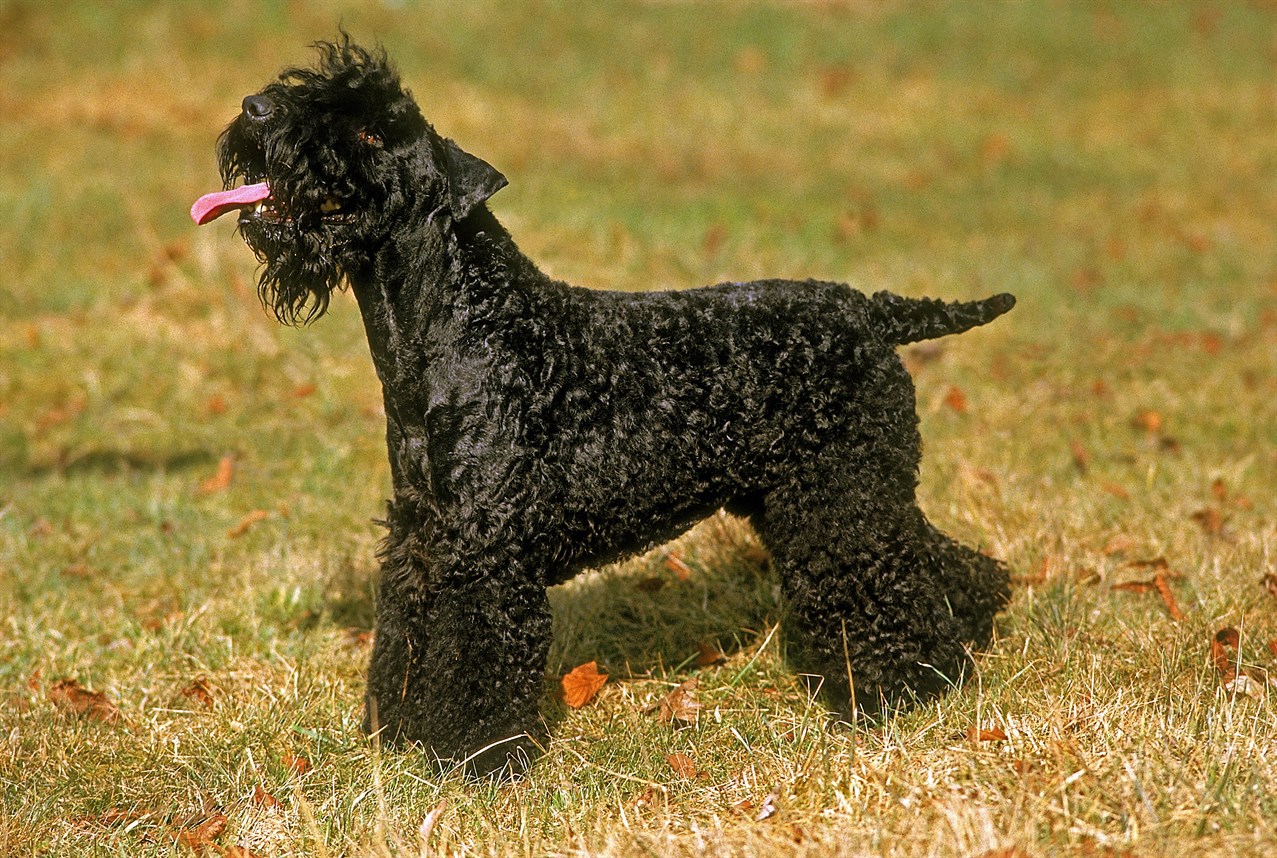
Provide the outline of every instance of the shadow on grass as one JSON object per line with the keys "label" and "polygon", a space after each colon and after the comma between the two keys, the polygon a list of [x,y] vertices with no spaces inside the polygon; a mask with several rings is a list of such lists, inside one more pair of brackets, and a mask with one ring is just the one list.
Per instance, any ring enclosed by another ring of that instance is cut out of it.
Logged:
{"label": "shadow on grass", "polygon": [[40,478],[52,475],[69,476],[88,474],[108,474],[131,471],[142,472],[177,472],[201,469],[206,470],[218,461],[219,455],[206,450],[190,450],[161,453],[153,451],[110,449],[93,449],[80,452],[63,451],[52,460],[28,461],[17,468],[31,478]]}

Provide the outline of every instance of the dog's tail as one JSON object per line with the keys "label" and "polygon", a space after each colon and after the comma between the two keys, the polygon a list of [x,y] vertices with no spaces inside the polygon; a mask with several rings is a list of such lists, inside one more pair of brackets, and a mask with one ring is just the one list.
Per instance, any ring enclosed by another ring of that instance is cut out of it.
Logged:
{"label": "dog's tail", "polygon": [[929,298],[915,299],[881,291],[874,294],[870,300],[870,312],[879,334],[888,342],[899,345],[960,333],[988,323],[1010,310],[1016,303],[1014,296],[1008,293],[998,294],[982,300],[966,302],[948,302]]}

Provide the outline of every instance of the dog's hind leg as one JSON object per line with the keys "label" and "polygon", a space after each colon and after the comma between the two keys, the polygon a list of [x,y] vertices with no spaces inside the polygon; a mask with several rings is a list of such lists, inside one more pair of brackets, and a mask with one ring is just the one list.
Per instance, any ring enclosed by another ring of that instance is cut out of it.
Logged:
{"label": "dog's hind leg", "polygon": [[886,364],[883,378],[867,381],[855,410],[862,418],[847,428],[849,434],[801,464],[791,478],[770,490],[755,522],[777,565],[787,606],[791,661],[799,671],[817,676],[829,703],[846,716],[853,708],[870,713],[933,696],[958,683],[970,664],[966,645],[987,643],[994,613],[1004,600],[1006,572],[995,562],[946,539],[927,523],[914,498],[919,447],[911,390],[902,368]]}
{"label": "dog's hind leg", "polygon": [[[507,564],[483,570],[478,563],[457,571],[433,570],[429,576],[403,560],[394,549],[384,551],[382,586],[378,601],[376,637],[369,670],[365,728],[388,742],[420,742],[439,760],[465,761],[465,771],[472,775],[522,771],[534,751],[544,667],[551,637],[551,615],[544,587],[536,583],[539,576],[520,573]],[[440,582],[432,587],[423,586],[426,581]]]}

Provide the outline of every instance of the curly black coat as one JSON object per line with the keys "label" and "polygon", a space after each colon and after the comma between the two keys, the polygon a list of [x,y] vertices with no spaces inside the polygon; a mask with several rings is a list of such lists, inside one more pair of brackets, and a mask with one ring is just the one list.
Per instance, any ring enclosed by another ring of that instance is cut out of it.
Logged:
{"label": "curly black coat", "polygon": [[321,45],[316,69],[292,69],[248,99],[219,142],[220,169],[228,191],[203,197],[191,213],[201,222],[237,209],[240,231],[264,264],[261,298],[286,323],[324,313],[331,291],[348,282],[357,299],[384,396],[392,487],[367,696],[367,726],[389,740],[418,740],[440,758],[466,758],[471,771],[494,772],[528,749],[538,730],[538,702],[552,629],[546,590],[584,569],[658,545],[720,508],[749,518],[773,556],[787,604],[791,659],[800,670],[818,677],[829,702],[845,714],[926,699],[961,680],[972,648],[989,644],[994,615],[1009,597],[1004,566],[934,530],[914,503],[920,445],[912,384],[894,347],[983,325],[1014,305],[1009,294],[966,304],[862,294],[840,283],[770,280],[675,292],[620,293],[579,289],[548,278],[526,258],[484,204],[506,181],[494,168],[434,133],[380,51],[368,52],[344,38]]}

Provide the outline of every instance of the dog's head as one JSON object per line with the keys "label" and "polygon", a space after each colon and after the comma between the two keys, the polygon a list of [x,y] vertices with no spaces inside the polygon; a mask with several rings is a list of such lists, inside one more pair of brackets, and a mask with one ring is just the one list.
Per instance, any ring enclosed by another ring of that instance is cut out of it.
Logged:
{"label": "dog's head", "polygon": [[397,230],[411,229],[414,221],[439,228],[462,220],[507,182],[497,170],[433,132],[381,49],[370,52],[356,45],[343,33],[338,43],[318,42],[319,60],[314,69],[287,68],[276,81],[243,100],[241,111],[219,139],[218,159],[225,190],[200,197],[190,214],[200,225],[233,210],[239,213],[239,231],[264,265],[259,284],[260,297],[282,322],[308,322],[326,311],[330,295]]}

